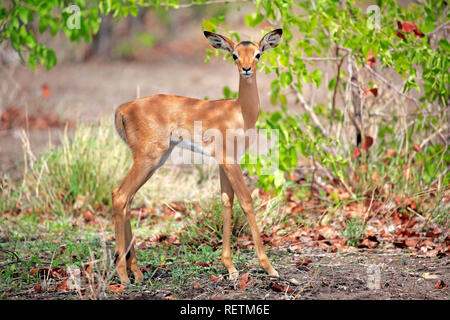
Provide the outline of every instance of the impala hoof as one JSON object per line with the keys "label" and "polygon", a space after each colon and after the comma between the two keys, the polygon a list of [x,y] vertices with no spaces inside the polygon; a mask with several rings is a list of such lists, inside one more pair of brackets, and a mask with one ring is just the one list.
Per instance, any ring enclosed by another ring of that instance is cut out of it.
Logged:
{"label": "impala hoof", "polygon": [[121,284],[122,284],[126,285],[130,283],[130,281],[127,275],[120,275],[119,273],[119,276]]}
{"label": "impala hoof", "polygon": [[232,271],[231,272],[230,270],[229,275],[230,280],[237,280],[239,276],[239,272],[236,270]]}
{"label": "impala hoof", "polygon": [[144,277],[142,272],[138,269],[134,270],[132,270],[133,274],[134,274],[135,282],[142,282]]}
{"label": "impala hoof", "polygon": [[272,268],[271,270],[267,271],[270,277],[272,277],[279,278],[279,274],[276,270]]}

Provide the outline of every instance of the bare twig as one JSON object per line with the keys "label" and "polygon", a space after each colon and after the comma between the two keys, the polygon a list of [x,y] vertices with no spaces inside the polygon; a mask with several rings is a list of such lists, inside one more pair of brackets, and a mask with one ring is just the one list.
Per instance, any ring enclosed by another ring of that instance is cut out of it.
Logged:
{"label": "bare twig", "polygon": [[428,36],[430,36],[440,31],[441,29],[450,27],[450,22],[446,22],[440,25],[434,30],[426,34]]}
{"label": "bare twig", "polygon": [[15,261],[10,262],[1,264],[0,267],[0,268],[20,262],[20,259],[18,255],[13,251],[5,249],[1,249],[0,252],[4,252],[13,255],[15,259]]}
{"label": "bare twig", "polygon": [[328,139],[330,138],[330,137],[325,129],[322,125],[314,112],[313,108],[307,103],[304,97],[299,91],[293,83],[291,83],[290,86],[296,95],[299,100],[303,105],[304,108],[310,116],[312,120],[317,127],[324,136]]}
{"label": "bare twig", "polygon": [[418,108],[419,105],[418,100],[404,93],[393,85],[392,83],[387,80],[382,76],[376,72],[370,67],[368,66],[363,66],[378,79],[389,87],[393,89],[396,93],[415,103]]}

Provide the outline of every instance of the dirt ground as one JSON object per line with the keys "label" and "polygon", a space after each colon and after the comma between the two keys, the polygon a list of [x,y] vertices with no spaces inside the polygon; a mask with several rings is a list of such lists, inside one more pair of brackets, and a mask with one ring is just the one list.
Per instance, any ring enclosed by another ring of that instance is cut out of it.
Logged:
{"label": "dirt ground", "polygon": [[[255,266],[251,271],[249,278],[255,279],[244,291],[240,290],[237,281],[223,280],[217,283],[203,282],[199,289],[188,288],[180,294],[180,298],[185,299],[276,299],[323,299],[330,300],[353,299],[360,300],[364,299],[375,300],[406,299],[449,299],[448,288],[438,288],[434,285],[440,281],[446,284],[450,281],[450,262],[448,258],[433,260],[403,253],[385,251],[375,252],[352,252],[337,254],[301,254],[302,259],[309,258],[312,262],[305,266],[298,266],[297,262],[301,261],[300,254],[291,255],[281,251],[271,251],[270,254],[276,262],[281,276],[280,280],[272,280],[266,277],[259,267]],[[122,298],[129,299],[148,298],[152,299],[165,298],[171,294],[163,290],[155,293],[136,293]],[[376,280],[376,273],[379,269],[380,280]],[[159,277],[169,276],[162,273]],[[434,279],[424,279],[429,277]]]}
{"label": "dirt ground", "polygon": [[[118,294],[107,291],[106,299],[133,300],[157,300],[178,299],[201,300],[205,299],[222,300],[386,300],[449,300],[448,282],[450,284],[450,261],[447,257],[432,259],[393,250],[357,250],[334,254],[314,252],[306,253],[291,253],[287,250],[275,249],[268,253],[280,273],[280,279],[269,279],[256,263],[251,252],[242,254],[249,255],[248,280],[245,287],[238,280],[230,280],[225,275],[212,279],[207,276],[201,277],[197,275],[189,279],[185,285],[175,289],[169,285],[171,276],[170,271],[159,269],[151,271],[153,283],[167,283],[157,289],[141,286],[130,285]],[[19,294],[6,295],[6,299],[75,299],[79,298],[75,292],[60,292],[53,290],[37,294],[32,287]],[[150,272],[144,272],[145,282],[150,278]]]}

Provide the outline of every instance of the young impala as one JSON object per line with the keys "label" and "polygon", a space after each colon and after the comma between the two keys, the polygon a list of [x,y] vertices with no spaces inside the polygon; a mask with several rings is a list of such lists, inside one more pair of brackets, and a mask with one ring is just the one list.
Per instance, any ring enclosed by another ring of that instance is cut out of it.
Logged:
{"label": "young impala", "polygon": [[[125,103],[115,111],[115,125],[118,133],[131,149],[134,164],[121,183],[112,193],[116,248],[115,259],[116,270],[122,283],[128,283],[127,267],[132,271],[137,282],[142,281],[143,276],[137,264],[130,222],[130,203],[138,190],[167,159],[175,146],[186,148],[212,156],[219,163],[221,194],[223,209],[223,241],[222,262],[227,269],[231,279],[237,279],[238,273],[232,261],[230,241],[232,208],[235,194],[246,216],[255,246],[260,266],[271,276],[277,277],[278,273],[272,266],[265,252],[257,227],[251,195],[244,181],[237,154],[221,150],[234,143],[234,139],[227,138],[227,130],[245,129],[254,129],[259,113],[259,99],[256,81],[256,65],[261,55],[269,49],[276,47],[281,41],[282,29],[276,29],[265,35],[258,44],[248,41],[235,44],[231,39],[205,30],[204,34],[214,48],[228,51],[234,59],[239,71],[239,92],[237,100],[231,99],[208,101],[173,95],[159,94]],[[215,135],[214,139],[202,138],[198,144],[185,136],[179,136],[176,132],[181,130],[194,136],[194,122],[201,122],[203,130],[214,130],[221,134]],[[247,140],[244,148],[248,147]]]}

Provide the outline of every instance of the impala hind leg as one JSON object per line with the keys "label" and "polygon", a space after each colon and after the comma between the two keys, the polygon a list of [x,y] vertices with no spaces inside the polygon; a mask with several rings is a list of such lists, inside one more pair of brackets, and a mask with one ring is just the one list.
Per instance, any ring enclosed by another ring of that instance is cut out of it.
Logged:
{"label": "impala hind leg", "polygon": [[231,247],[231,240],[232,218],[232,212],[234,197],[234,193],[231,185],[225,173],[221,167],[219,167],[220,176],[221,192],[221,198],[223,209],[223,235],[222,258],[222,262],[228,271],[230,279],[237,279],[239,274],[234,265],[232,260]]}
{"label": "impala hind leg", "polygon": [[265,252],[264,248],[257,226],[252,199],[249,191],[244,181],[240,164],[223,164],[221,165],[233,189],[246,216],[255,246],[260,266],[271,276],[279,277],[278,273],[272,266]]}
{"label": "impala hind leg", "polygon": [[[134,245],[131,245],[129,253],[129,257],[130,258],[126,259],[127,263],[127,269],[131,270],[134,276],[135,280],[135,282],[142,282],[143,278],[143,275],[137,263],[137,259],[135,251]],[[130,219],[128,218],[127,217],[125,227],[126,243],[130,244],[130,243],[134,243],[134,240],[132,234]]]}
{"label": "impala hind leg", "polygon": [[157,160],[137,158],[135,158],[133,165],[121,183],[112,193],[116,248],[115,259],[116,270],[122,283],[128,283],[129,279],[127,273],[128,266],[134,274],[136,281],[142,281],[142,274],[138,267],[135,252],[132,241],[132,236],[130,220],[130,207],[132,199],[141,186],[151,177],[160,158],[159,156]]}

